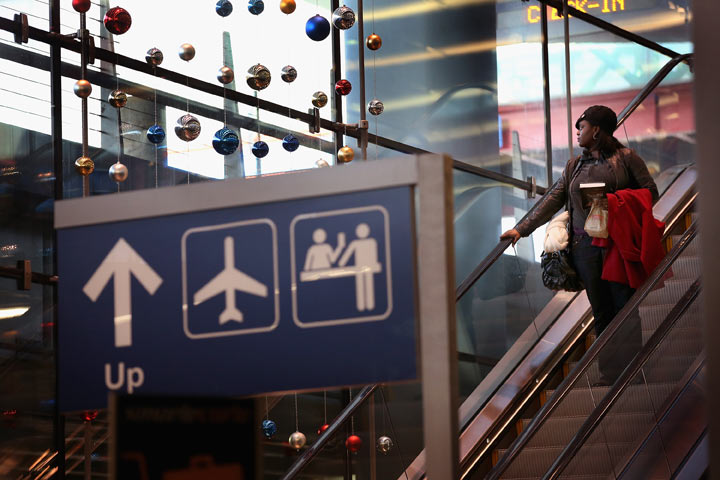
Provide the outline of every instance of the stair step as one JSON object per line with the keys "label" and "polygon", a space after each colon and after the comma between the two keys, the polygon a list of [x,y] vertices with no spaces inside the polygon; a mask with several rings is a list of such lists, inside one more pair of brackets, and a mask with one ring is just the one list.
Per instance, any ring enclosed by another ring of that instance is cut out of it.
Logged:
{"label": "stair step", "polygon": [[694,280],[701,275],[701,260],[699,256],[692,255],[688,255],[684,253],[680,257],[676,259],[671,268],[673,273],[673,278],[678,279],[685,279],[689,278]]}
{"label": "stair step", "polygon": [[[700,252],[698,238],[696,235],[696,238],[685,247],[683,254],[683,256],[699,256]],[[671,235],[673,248],[678,243],[682,236],[683,235]]]}
{"label": "stair step", "polygon": [[[584,416],[573,417],[549,418],[530,440],[527,446],[544,447],[565,447],[588,418]],[[603,421],[603,434],[614,442],[621,443],[630,443],[636,438],[637,432],[654,424],[654,414],[646,413],[617,414],[609,413]],[[588,440],[587,444],[605,441],[599,437],[591,436]],[[523,429],[527,428],[532,419],[522,419]]]}
{"label": "stair step", "polygon": [[695,280],[696,279],[678,279],[672,278],[665,282],[663,287],[649,292],[642,304],[646,305],[675,304],[684,295]]}

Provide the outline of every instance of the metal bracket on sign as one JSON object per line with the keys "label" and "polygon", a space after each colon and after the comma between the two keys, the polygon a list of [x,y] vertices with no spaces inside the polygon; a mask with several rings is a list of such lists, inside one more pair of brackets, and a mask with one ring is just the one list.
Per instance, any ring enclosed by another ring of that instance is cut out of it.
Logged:
{"label": "metal bracket on sign", "polygon": [[19,44],[28,43],[29,37],[29,29],[28,18],[26,14],[22,13],[14,14],[14,20],[18,25],[18,31],[14,32],[14,41]]}
{"label": "metal bracket on sign", "polygon": [[534,176],[530,176],[528,177],[527,178],[527,182],[531,184],[531,190],[527,192],[527,197],[530,198],[535,198],[537,194],[537,188],[536,179]]}
{"label": "metal bracket on sign", "polygon": [[318,108],[313,108],[308,109],[308,113],[313,117],[311,122],[309,124],[309,133],[320,133],[320,113]]}

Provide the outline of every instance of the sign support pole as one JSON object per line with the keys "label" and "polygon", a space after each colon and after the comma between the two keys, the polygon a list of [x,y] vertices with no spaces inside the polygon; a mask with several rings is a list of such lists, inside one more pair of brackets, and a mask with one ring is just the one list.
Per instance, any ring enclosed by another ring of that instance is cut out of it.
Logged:
{"label": "sign support pole", "polygon": [[419,216],[418,257],[420,340],[424,435],[427,463],[427,480],[449,480],[458,478],[458,385],[454,285],[454,251],[452,177],[452,165],[450,157],[436,155],[418,157]]}

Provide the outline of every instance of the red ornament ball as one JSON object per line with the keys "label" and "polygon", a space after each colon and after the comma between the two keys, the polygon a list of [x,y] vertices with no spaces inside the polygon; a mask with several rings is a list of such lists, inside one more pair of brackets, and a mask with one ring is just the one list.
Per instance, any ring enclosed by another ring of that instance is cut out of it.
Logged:
{"label": "red ornament ball", "polygon": [[82,417],[83,421],[87,422],[91,422],[95,420],[96,419],[98,415],[98,411],[96,410],[88,410],[83,412]]}
{"label": "red ornament ball", "polygon": [[326,431],[329,427],[329,424],[325,424],[318,428],[317,434],[320,435]]}
{"label": "red ornament ball", "polygon": [[73,0],[72,3],[74,10],[80,13],[85,13],[89,10],[91,5],[91,1],[89,0]]}
{"label": "red ornament ball", "polygon": [[124,34],[129,30],[132,23],[132,19],[128,11],[120,7],[113,7],[107,11],[103,21],[106,28],[110,33],[118,35]]}
{"label": "red ornament ball", "polygon": [[345,443],[346,447],[350,452],[355,453],[359,451],[362,445],[362,441],[360,437],[356,435],[352,435],[347,438]]}
{"label": "red ornament ball", "polygon": [[351,83],[347,80],[345,79],[341,79],[336,83],[335,88],[336,93],[340,95],[347,95],[351,92],[352,88],[352,87]]}

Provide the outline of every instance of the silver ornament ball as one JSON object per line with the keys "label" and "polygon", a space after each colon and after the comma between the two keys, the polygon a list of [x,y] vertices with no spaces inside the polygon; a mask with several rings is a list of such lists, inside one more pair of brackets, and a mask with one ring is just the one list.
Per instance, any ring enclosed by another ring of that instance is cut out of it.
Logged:
{"label": "silver ornament ball", "polygon": [[291,447],[297,449],[295,450],[299,450],[304,446],[306,442],[306,437],[302,432],[296,431],[290,435],[289,439],[289,443]]}
{"label": "silver ornament ball", "polygon": [[332,22],[335,27],[339,29],[344,30],[351,28],[355,22],[355,14],[353,10],[349,7],[345,6],[341,6],[334,11],[332,15]]}
{"label": "silver ornament ball", "polygon": [[377,448],[381,453],[386,454],[391,450],[393,446],[393,442],[390,437],[386,436],[382,436],[378,439],[377,444]]}
{"label": "silver ornament ball", "polygon": [[249,87],[257,91],[265,89],[270,84],[271,80],[271,74],[269,70],[264,66],[260,64],[257,64],[249,68],[246,78],[246,81]]}
{"label": "silver ornament ball", "polygon": [[383,102],[376,98],[371,100],[368,104],[368,112],[373,115],[377,116],[383,113],[384,109],[384,105]]}
{"label": "silver ornament ball", "polygon": [[154,66],[158,66],[163,62],[164,58],[163,52],[156,48],[152,48],[147,51],[145,59],[147,63]]}
{"label": "silver ornament ball", "polygon": [[108,172],[110,179],[118,183],[124,182],[128,177],[128,171],[127,167],[123,164],[119,162],[117,162],[110,167]]}
{"label": "silver ornament ball", "polygon": [[193,59],[196,53],[194,47],[188,43],[184,43],[179,47],[178,54],[181,59],[185,61],[189,61]]}
{"label": "silver ornament ball", "polygon": [[231,83],[234,79],[234,72],[229,66],[224,66],[219,69],[217,76],[217,79],[221,84],[227,84]]}
{"label": "silver ornament ball", "polygon": [[316,167],[319,168],[329,167],[329,165],[327,161],[323,159],[320,159],[315,162]]}
{"label": "silver ornament ball", "polygon": [[288,65],[284,67],[283,66],[281,77],[282,80],[287,83],[292,83],[297,77],[297,71],[294,66]]}
{"label": "silver ornament ball", "polygon": [[126,106],[128,99],[127,94],[120,90],[114,90],[109,94],[108,101],[111,105],[116,108],[122,108]]}
{"label": "silver ornament ball", "polygon": [[200,135],[201,127],[199,120],[191,114],[186,114],[179,118],[175,127],[175,134],[182,140],[188,142],[196,139]]}

